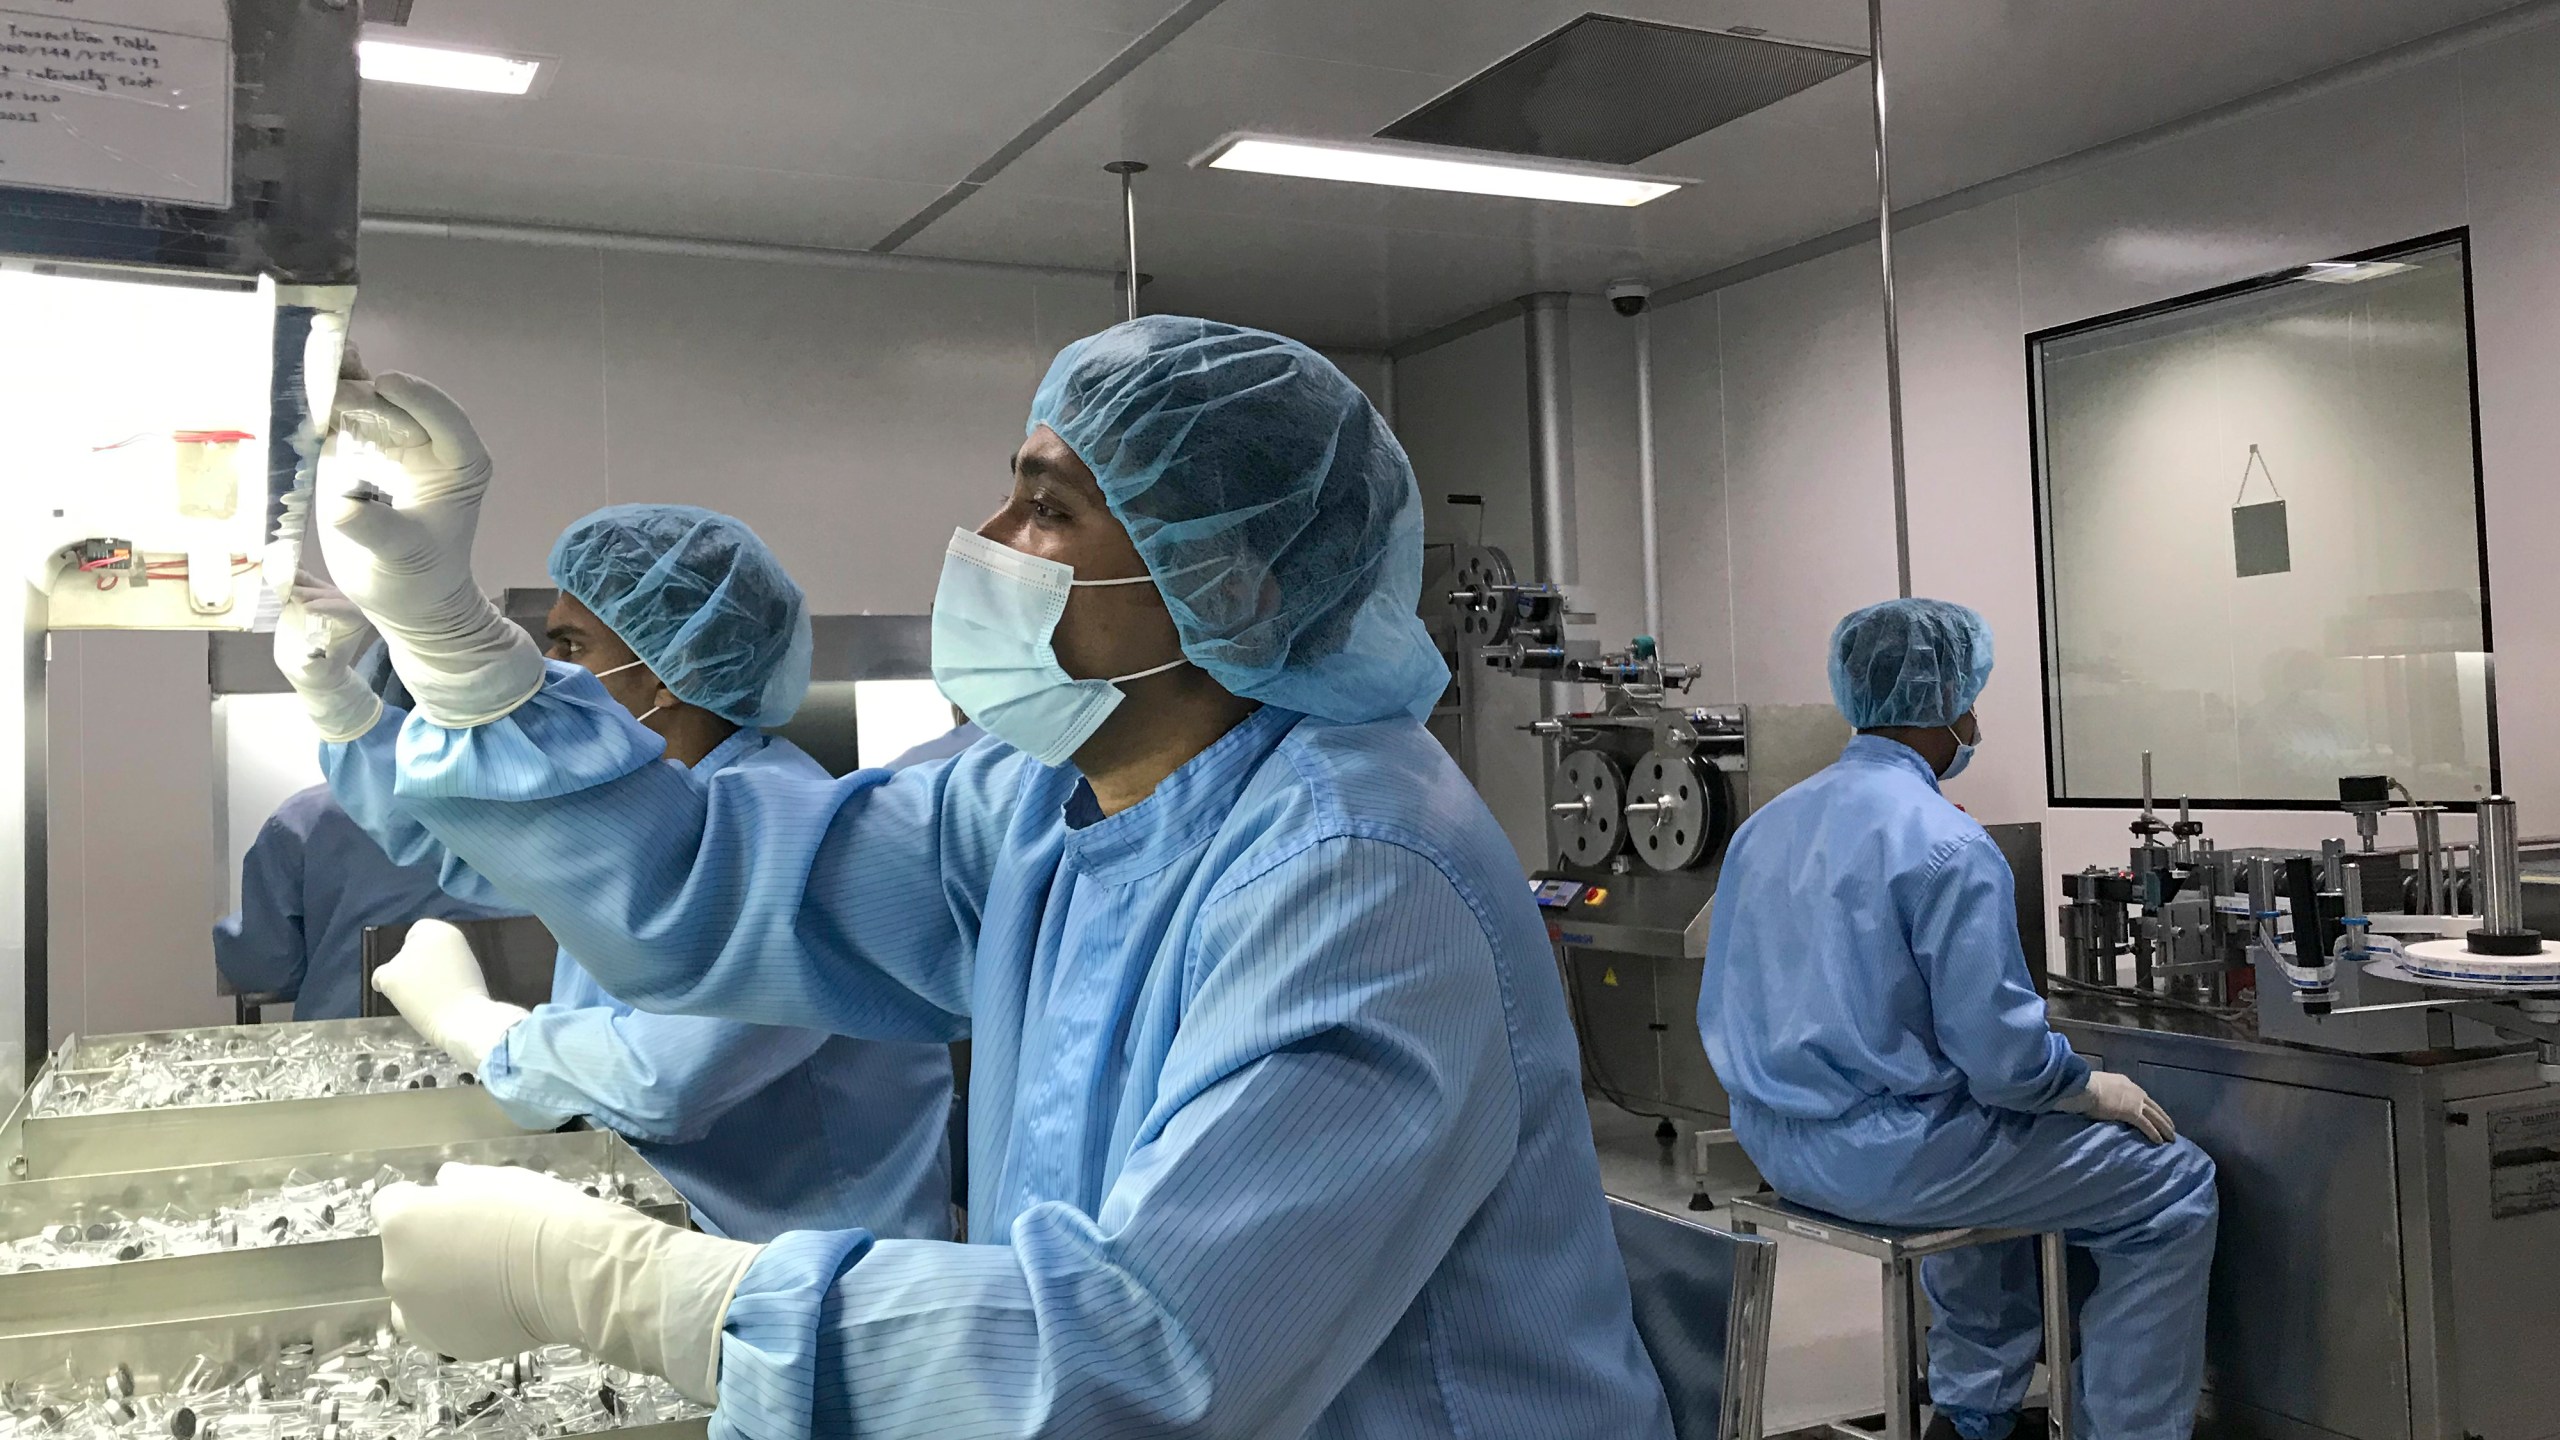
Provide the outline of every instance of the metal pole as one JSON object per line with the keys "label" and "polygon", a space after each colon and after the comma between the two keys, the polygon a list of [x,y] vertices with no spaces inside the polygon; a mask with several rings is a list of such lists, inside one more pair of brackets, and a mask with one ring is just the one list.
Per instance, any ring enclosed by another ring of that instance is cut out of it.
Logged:
{"label": "metal pole", "polygon": [[1914,1299],[1916,1261],[1895,1257],[1884,1262],[1882,1278],[1884,1311],[1883,1356],[1885,1385],[1883,1434],[1886,1440],[1919,1440],[1919,1376],[1917,1368],[1923,1345]]}
{"label": "metal pole", "polygon": [[50,1049],[49,982],[50,901],[48,795],[49,743],[48,694],[50,650],[48,593],[20,582],[23,598],[21,657],[23,722],[21,763],[22,767],[22,966],[23,1076],[0,1078],[0,1091],[13,1095],[36,1074]]}
{"label": "metal pole", "polygon": [[1133,176],[1148,169],[1145,163],[1127,160],[1106,163],[1105,170],[1120,177],[1123,202],[1126,261],[1124,319],[1137,319],[1139,282],[1137,227],[1134,197]]}
{"label": "metal pole", "polygon": [[1899,594],[1908,599],[1913,593],[1902,392],[1892,227],[1892,206],[1888,152],[1886,63],[1883,39],[1883,0],[1868,0],[1875,159],[1889,429]]}
{"label": "metal pole", "polygon": [[1653,394],[1653,371],[1650,338],[1651,314],[1649,310],[1636,314],[1636,385],[1644,632],[1655,639],[1658,650],[1662,638],[1659,527]]}
{"label": "metal pole", "polygon": [[2074,1440],[2075,1377],[2071,1353],[2071,1324],[2066,1241],[2060,1232],[2038,1236],[2046,1360],[2048,1368],[2049,1435],[2055,1440]]}
{"label": "metal pole", "polygon": [[2418,874],[2422,908],[2421,914],[2447,914],[2444,892],[2444,861],[2440,833],[2440,810],[2432,806],[2421,805],[2413,808],[2412,815],[2416,838]]}
{"label": "metal pole", "polygon": [[[1549,291],[1523,299],[1528,401],[1533,563],[1538,581],[1565,587],[1578,582],[1578,537],[1574,504],[1568,295]],[[1563,687],[1552,679],[1540,679],[1542,713],[1553,715],[1562,709]]]}

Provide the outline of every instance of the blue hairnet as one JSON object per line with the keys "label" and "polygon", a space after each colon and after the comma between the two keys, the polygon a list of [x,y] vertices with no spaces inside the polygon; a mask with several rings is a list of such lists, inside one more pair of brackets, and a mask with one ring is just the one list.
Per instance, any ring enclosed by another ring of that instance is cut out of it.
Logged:
{"label": "blue hairnet", "polygon": [[1992,630],[1980,614],[1962,605],[1932,599],[1901,599],[1858,610],[1841,621],[1831,640],[1830,679],[1835,702],[1854,729],[1949,726],[1973,705],[1987,683],[1994,661]]}
{"label": "blue hairnet", "polygon": [[1087,464],[1173,615],[1186,657],[1235,695],[1345,723],[1427,712],[1448,684],[1448,671],[1418,616],[1423,530],[1417,486],[1405,453],[1365,397],[1334,365],[1300,343],[1273,334],[1199,319],[1150,315],[1072,343],[1056,358],[1034,397],[1027,430],[1046,425]]}
{"label": "blue hairnet", "polygon": [[554,582],[585,605],[635,652],[677,697],[744,727],[762,728],[783,724],[796,712],[810,684],[812,637],[804,594],[752,529],[736,519],[693,506],[636,504],[605,507],[572,524],[553,545],[547,565]]}

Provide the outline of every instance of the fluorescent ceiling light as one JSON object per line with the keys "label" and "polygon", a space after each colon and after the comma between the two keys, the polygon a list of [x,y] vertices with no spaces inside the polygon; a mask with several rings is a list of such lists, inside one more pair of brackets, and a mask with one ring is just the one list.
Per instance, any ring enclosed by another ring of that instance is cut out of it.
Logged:
{"label": "fluorescent ceiling light", "polygon": [[1621,206],[1639,206],[1693,182],[1669,177],[1640,175],[1613,167],[1563,165],[1445,147],[1378,142],[1320,142],[1255,135],[1228,136],[1192,162],[1196,166],[1319,179],[1542,200]]}
{"label": "fluorescent ceiling light", "polygon": [[358,42],[361,75],[367,80],[522,96],[530,92],[543,61],[397,41],[366,38]]}
{"label": "fluorescent ceiling light", "polygon": [[2313,262],[2307,266],[2301,278],[2319,283],[2340,284],[2356,283],[2412,270],[2417,267],[2407,263],[2382,261],[2347,262],[2343,261]]}

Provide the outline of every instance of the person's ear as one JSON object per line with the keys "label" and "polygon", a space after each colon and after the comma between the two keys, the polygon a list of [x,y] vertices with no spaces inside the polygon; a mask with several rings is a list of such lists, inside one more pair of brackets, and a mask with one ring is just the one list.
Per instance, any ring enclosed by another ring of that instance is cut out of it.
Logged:
{"label": "person's ear", "polygon": [[685,703],[661,682],[651,697],[651,705],[662,710],[671,710]]}

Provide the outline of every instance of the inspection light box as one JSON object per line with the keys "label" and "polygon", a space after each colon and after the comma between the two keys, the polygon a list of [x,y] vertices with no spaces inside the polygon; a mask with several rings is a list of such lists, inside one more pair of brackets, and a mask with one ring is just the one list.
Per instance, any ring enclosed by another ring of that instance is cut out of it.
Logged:
{"label": "inspection light box", "polygon": [[358,42],[361,75],[365,80],[518,96],[529,94],[545,64],[539,59],[365,37]]}
{"label": "inspection light box", "polygon": [[1240,133],[1221,140],[1190,162],[1195,166],[1306,178],[1551,201],[1631,207],[1648,203],[1696,181],[1635,173],[1619,167],[1542,161],[1438,146],[1372,141],[1319,141]]}

